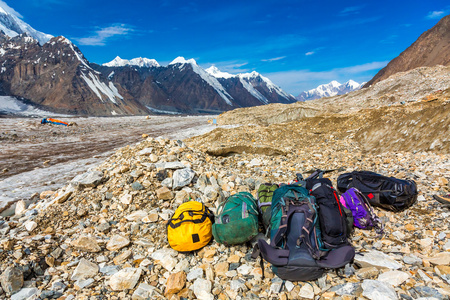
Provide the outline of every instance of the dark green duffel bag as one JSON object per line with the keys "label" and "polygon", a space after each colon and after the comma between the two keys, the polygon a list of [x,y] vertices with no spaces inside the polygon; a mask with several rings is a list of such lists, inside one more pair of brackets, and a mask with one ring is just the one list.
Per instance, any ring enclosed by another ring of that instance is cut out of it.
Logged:
{"label": "dark green duffel bag", "polygon": [[240,192],[229,197],[218,207],[215,222],[212,227],[212,232],[215,240],[219,243],[230,245],[241,244],[249,241],[258,234],[258,209],[257,202],[251,194],[247,192]]}

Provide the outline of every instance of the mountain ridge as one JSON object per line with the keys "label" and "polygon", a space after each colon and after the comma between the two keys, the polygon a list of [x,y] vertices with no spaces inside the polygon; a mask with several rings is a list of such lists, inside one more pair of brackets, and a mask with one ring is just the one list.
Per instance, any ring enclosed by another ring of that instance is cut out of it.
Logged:
{"label": "mountain ridge", "polygon": [[[288,103],[295,102],[295,98],[288,95],[270,81],[256,72],[245,80],[246,87],[220,81],[202,68],[192,59],[177,58],[166,67],[160,66],[155,60],[143,58],[126,60],[116,57],[112,64],[97,65],[88,61],[80,50],[69,40],[63,36],[55,37],[41,46],[37,40],[25,34],[20,34],[12,38],[0,32],[0,62],[3,67],[0,73],[0,91],[3,95],[26,99],[37,107],[58,113],[105,116],[116,115],[152,114],[160,112],[175,113],[211,113],[216,114],[235,108],[266,104],[275,102]],[[225,86],[233,87],[233,91],[229,92]],[[249,88],[259,92],[249,93]]]}
{"label": "mountain ridge", "polygon": [[323,97],[331,97],[333,96],[347,94],[347,93],[361,89],[365,83],[360,84],[350,79],[350,80],[343,84],[341,84],[334,80],[327,84],[323,84],[318,86],[317,88],[302,92],[295,98],[299,101],[303,101],[319,99]]}

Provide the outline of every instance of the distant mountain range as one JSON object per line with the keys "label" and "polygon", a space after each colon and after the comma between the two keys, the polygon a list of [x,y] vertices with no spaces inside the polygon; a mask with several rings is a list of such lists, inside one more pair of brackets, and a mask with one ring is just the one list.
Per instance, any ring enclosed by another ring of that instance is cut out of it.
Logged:
{"label": "distant mountain range", "polygon": [[38,109],[63,114],[91,115],[98,116],[149,114],[154,113],[185,113],[189,114],[208,113],[219,113],[237,108],[274,103],[296,103],[295,97],[286,93],[268,79],[255,72],[249,74],[229,75],[225,76],[216,68],[206,70],[199,66],[195,60],[178,57],[166,66],[162,66],[155,60],[142,57],[128,60],[117,57],[111,62],[101,65],[89,62],[78,48],[69,40],[63,36],[56,37],[37,31],[2,7],[0,2],[0,95],[13,97]]}
{"label": "distant mountain range", "polygon": [[317,88],[302,92],[295,98],[299,101],[304,101],[318,99],[324,97],[329,97],[338,95],[342,95],[360,89],[365,83],[360,84],[350,79],[347,83],[341,84],[336,81],[332,81],[327,84],[319,85]]}

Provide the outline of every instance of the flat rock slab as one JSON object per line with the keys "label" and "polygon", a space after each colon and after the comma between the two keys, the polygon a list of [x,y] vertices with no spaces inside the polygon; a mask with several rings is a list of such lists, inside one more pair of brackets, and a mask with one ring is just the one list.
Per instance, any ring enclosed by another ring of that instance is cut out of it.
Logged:
{"label": "flat rock slab", "polygon": [[122,291],[128,289],[133,289],[137,283],[141,275],[142,270],[138,268],[124,268],[118,272],[111,276],[111,277],[109,281],[109,286],[115,291]]}
{"label": "flat rock slab", "polygon": [[366,267],[373,266],[381,268],[387,268],[395,270],[402,268],[402,264],[394,260],[384,253],[376,250],[370,250],[372,251],[365,252],[361,254],[355,254],[355,262],[359,263],[362,267]]}
{"label": "flat rock slab", "polygon": [[77,249],[82,251],[89,252],[97,252],[101,251],[101,249],[96,240],[92,237],[84,236],[82,236],[77,239],[71,243],[72,246]]}
{"label": "flat rock slab", "polygon": [[93,263],[86,259],[82,258],[79,263],[77,267],[73,273],[71,279],[75,281],[89,278],[93,277],[98,273],[99,269],[97,264]]}
{"label": "flat rock slab", "polygon": [[88,171],[88,172],[78,175],[74,178],[72,179],[71,183],[79,187],[94,187],[101,183],[104,178],[103,173],[99,171]]}
{"label": "flat rock slab", "polygon": [[130,244],[130,240],[127,238],[119,235],[115,235],[111,237],[106,246],[107,249],[111,251],[116,251]]}

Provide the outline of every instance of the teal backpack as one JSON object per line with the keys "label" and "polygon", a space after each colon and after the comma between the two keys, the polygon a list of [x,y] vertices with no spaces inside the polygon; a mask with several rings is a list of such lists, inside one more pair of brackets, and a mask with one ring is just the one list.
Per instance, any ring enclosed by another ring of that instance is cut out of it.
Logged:
{"label": "teal backpack", "polygon": [[212,232],[215,239],[218,243],[229,245],[241,244],[249,241],[258,234],[258,230],[259,226],[258,221],[258,207],[257,202],[251,194],[247,192],[239,192],[229,197],[218,207],[215,219],[215,223],[212,227]]}

